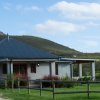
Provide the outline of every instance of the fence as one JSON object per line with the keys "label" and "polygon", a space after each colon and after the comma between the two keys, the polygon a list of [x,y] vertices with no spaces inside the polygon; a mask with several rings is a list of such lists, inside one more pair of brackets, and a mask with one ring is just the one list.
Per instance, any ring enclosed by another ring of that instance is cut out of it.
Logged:
{"label": "fence", "polygon": [[[27,82],[27,86],[23,88],[26,88],[28,92],[26,93],[30,94],[30,89],[31,89],[35,89],[41,91],[39,92],[40,94],[38,95],[42,96],[42,91],[48,91],[52,93],[53,100],[54,98],[55,100],[55,95],[60,94],[73,94],[77,93],[75,94],[80,93],[87,93],[87,97],[89,98],[90,97],[90,93],[100,93],[99,89],[98,91],[96,90],[90,90],[90,84],[100,84],[100,81],[69,81],[55,80],[23,80],[18,78],[17,81],[17,86],[19,93],[22,87],[20,86],[20,82],[23,81]],[[72,91],[58,92],[56,90],[55,84],[60,82],[71,83],[72,83],[86,84],[86,90],[82,91],[84,90],[76,91]],[[1,84],[3,80],[4,83],[4,86],[7,91],[8,87],[8,79],[4,78],[0,78],[0,82]],[[32,88],[30,86],[31,81],[32,82],[37,82],[39,85],[39,87],[37,88],[32,87]],[[43,86],[43,83],[51,83],[52,87],[50,88],[43,88],[42,84]],[[11,79],[11,88],[13,92],[14,89],[14,79]]]}
{"label": "fence", "polygon": [[[90,90],[90,84],[99,84],[100,82],[100,81],[66,81],[58,80],[54,81],[56,80],[49,81],[51,80],[40,80],[43,82],[49,82],[50,83],[51,81],[52,84],[52,91],[49,92],[52,92],[53,96],[52,94],[54,100],[55,96],[55,94],[73,94],[77,93],[75,94],[79,93],[77,94],[82,93],[87,93],[87,97],[89,98],[90,97],[90,93],[100,93],[100,91],[99,90],[95,90],[94,92],[94,90]],[[72,83],[86,84],[87,84],[87,88],[86,86],[87,89],[83,91],[84,90],[76,91],[78,90],[74,91],[69,91],[61,92],[57,92],[55,87],[55,83],[60,83],[58,82]],[[42,89],[42,91],[46,91],[44,90],[49,91],[48,89],[47,89]]]}

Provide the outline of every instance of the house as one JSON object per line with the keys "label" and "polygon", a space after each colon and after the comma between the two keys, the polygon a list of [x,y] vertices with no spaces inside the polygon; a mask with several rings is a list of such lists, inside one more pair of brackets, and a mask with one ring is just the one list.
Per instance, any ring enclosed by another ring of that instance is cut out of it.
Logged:
{"label": "house", "polygon": [[1,40],[0,43],[0,76],[3,77],[7,77],[7,75],[11,74],[18,75],[16,76],[20,75],[22,77],[27,77],[31,79],[40,79],[44,77],[46,75],[51,75],[49,76],[56,75],[60,77],[64,77],[69,76],[67,77],[73,78],[73,66],[75,63],[79,64],[79,77],[82,77],[82,63],[92,63],[92,73],[93,81],[95,78],[95,59],[77,59],[65,58],[61,58],[48,52],[35,47],[33,47],[29,45],[15,39],[11,38],[9,36],[6,38]]}

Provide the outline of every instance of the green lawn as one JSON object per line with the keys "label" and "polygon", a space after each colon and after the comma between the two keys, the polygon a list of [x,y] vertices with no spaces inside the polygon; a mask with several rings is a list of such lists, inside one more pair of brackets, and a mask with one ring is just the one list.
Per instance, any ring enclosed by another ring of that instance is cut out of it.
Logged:
{"label": "green lawn", "polygon": [[[31,90],[29,95],[28,92],[26,89],[22,89],[20,92],[20,94],[17,89],[14,89],[13,91],[10,89],[6,90],[2,89],[0,89],[0,93],[3,94],[4,99],[5,97],[13,100],[53,100],[52,93],[50,92],[44,91],[42,92],[42,96],[40,96],[39,91],[40,90]],[[61,95],[56,94],[55,96],[55,100],[94,100],[100,100],[100,93],[92,93],[91,92],[90,97],[89,99],[87,98],[87,94],[86,93],[82,94],[80,93],[78,94],[59,94]],[[86,85],[81,85],[83,86],[76,86],[73,88],[64,88],[58,89],[58,87],[55,91],[59,92],[62,91],[75,91],[84,90],[82,91],[86,90]],[[96,85],[94,84],[93,86],[93,83],[90,87],[90,90],[100,90],[100,84]]]}

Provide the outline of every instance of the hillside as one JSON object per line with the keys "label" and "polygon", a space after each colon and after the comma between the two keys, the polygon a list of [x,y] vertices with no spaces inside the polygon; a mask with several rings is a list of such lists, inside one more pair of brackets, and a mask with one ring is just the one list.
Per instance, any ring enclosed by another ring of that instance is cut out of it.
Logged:
{"label": "hillside", "polygon": [[[100,60],[100,53],[83,53],[73,49],[66,46],[64,46],[62,45],[49,40],[38,37],[32,36],[9,36],[11,37],[26,43],[34,47],[36,47],[42,49],[43,49],[50,52],[51,53],[55,54],[59,56],[68,57],[75,58],[73,57],[80,58],[99,58]],[[8,36],[4,35],[4,32],[1,36],[0,34],[0,39],[2,39]]]}
{"label": "hillside", "polygon": [[18,37],[14,37],[16,38],[31,45],[36,47],[44,49],[52,53],[56,54],[60,56],[65,56],[65,55],[69,56],[73,54],[74,55],[75,54],[79,54],[79,52],[75,50],[68,47],[62,45],[49,40],[37,37],[31,36],[16,36]]}

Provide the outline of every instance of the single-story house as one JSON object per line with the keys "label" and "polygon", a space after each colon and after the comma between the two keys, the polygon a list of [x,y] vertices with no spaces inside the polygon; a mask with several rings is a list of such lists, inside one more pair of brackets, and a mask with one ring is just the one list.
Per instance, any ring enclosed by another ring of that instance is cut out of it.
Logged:
{"label": "single-story house", "polygon": [[75,63],[79,64],[79,77],[82,77],[82,63],[92,63],[92,67],[91,65],[92,71],[92,76],[94,81],[95,77],[95,59],[81,59],[63,58],[59,57],[44,50],[38,49],[40,48],[33,47],[20,41],[13,38],[10,38],[9,36],[6,38],[1,40],[0,43],[0,77],[5,77],[10,74],[19,75],[23,77],[27,77],[32,80],[33,79],[40,79],[47,75],[53,76],[51,75],[56,75],[60,77],[64,77],[69,76],[67,77],[73,78],[73,66]]}

